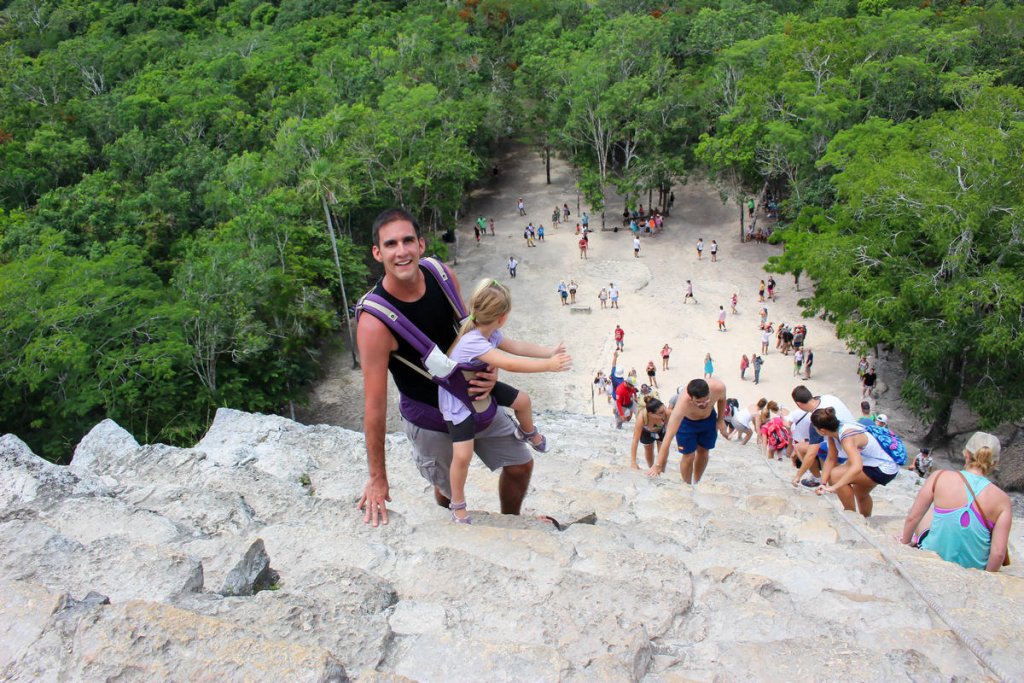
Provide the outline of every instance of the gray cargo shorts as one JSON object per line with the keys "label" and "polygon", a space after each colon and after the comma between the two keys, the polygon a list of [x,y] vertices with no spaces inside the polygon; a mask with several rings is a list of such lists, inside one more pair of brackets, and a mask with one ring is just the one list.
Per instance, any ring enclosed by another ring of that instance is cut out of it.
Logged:
{"label": "gray cargo shorts", "polygon": [[[402,418],[404,430],[412,445],[415,461],[420,474],[450,499],[451,494],[449,474],[452,460],[452,442],[449,434],[419,427]],[[533,459],[528,446],[514,437],[515,427],[507,412],[499,410],[488,428],[476,434],[474,441],[474,451],[481,461],[492,471],[506,467],[530,463]]]}

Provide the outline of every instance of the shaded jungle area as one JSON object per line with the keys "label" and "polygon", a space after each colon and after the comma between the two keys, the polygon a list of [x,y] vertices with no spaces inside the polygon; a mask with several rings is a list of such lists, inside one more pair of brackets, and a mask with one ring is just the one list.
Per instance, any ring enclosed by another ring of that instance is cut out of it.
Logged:
{"label": "shaded jungle area", "polygon": [[0,433],[14,432],[51,460],[67,459],[83,433],[108,416],[145,442],[191,444],[205,431],[217,406],[276,413],[305,396],[323,349],[345,326],[344,308],[370,284],[369,227],[377,211],[398,204],[418,215],[429,230],[430,251],[444,252],[441,232],[453,226],[468,189],[491,173],[494,151],[510,138],[571,160],[587,203],[600,213],[606,188],[661,207],[673,182],[708,174],[735,205],[767,188],[780,200],[780,228],[773,237],[787,248],[770,266],[817,282],[804,312],[828,317],[854,349],[887,348],[901,355],[907,375],[902,396],[940,439],[957,398],[991,424],[1024,416],[1024,10],[1021,2],[862,0],[497,1],[489,0],[336,3],[323,0],[172,0],[132,3],[110,0],[0,0]]}

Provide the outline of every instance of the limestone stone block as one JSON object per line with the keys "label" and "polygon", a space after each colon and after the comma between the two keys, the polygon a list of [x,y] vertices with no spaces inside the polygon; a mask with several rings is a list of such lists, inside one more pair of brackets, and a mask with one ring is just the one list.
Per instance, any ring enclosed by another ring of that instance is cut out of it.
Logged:
{"label": "limestone stone block", "polygon": [[110,470],[119,471],[119,463],[129,460],[140,447],[135,438],[112,420],[105,419],[94,427],[82,440],[75,449],[69,469],[76,474],[83,477],[91,474],[100,475]]}

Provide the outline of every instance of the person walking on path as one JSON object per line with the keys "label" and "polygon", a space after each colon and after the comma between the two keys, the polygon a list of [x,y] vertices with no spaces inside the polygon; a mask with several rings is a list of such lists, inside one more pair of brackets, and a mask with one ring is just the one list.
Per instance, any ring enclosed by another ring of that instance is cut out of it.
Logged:
{"label": "person walking on path", "polygon": [[956,477],[944,469],[933,473],[922,486],[906,518],[900,542],[936,552],[945,560],[966,567],[996,572],[1009,564],[1008,541],[1012,523],[1012,503],[1008,495],[986,477],[998,465],[1001,445],[996,436],[983,432],[976,432],[966,443],[963,452],[964,466]]}
{"label": "person walking on path", "polygon": [[640,238],[634,235],[633,241],[633,245],[634,257],[637,258],[639,257],[639,252],[641,248]]}
{"label": "person walking on path", "polygon": [[755,206],[755,201],[753,197],[748,199],[748,216],[752,218],[754,216]]}
{"label": "person walking on path", "polygon": [[768,348],[770,343],[771,333],[770,329],[766,326],[761,333],[761,354],[765,356],[768,352]]}
{"label": "person walking on path", "polygon": [[513,257],[515,256],[510,256],[507,264],[507,268],[509,272],[510,278],[515,279],[518,265],[518,261]]}
{"label": "person walking on path", "polygon": [[711,262],[717,262],[718,245],[716,240],[712,239],[710,247],[710,258]]}
{"label": "person walking on path", "polygon": [[526,243],[526,247],[535,247],[534,238],[534,229],[531,223],[524,230],[523,236]]}
{"label": "person walking on path", "polygon": [[766,284],[763,278],[760,282],[758,290],[759,302],[764,303],[765,301],[765,296]]}
{"label": "person walking on path", "polygon": [[493,218],[489,218],[489,227],[491,237],[495,236],[495,223]]}
{"label": "person walking on path", "polygon": [[662,366],[662,370],[669,371],[669,360],[672,349],[667,343],[663,345],[661,350]]}
{"label": "person walking on path", "polygon": [[[718,433],[728,439],[725,423],[726,403],[726,387],[720,380],[693,379],[687,384],[685,390],[680,393],[666,425],[666,434],[675,437],[677,449],[681,455],[680,472],[683,481],[695,488],[701,480],[708,462],[710,451],[715,448]],[[667,462],[670,440],[665,439],[659,448],[658,460],[648,472],[648,477],[657,477],[663,473]]]}
{"label": "person walking on path", "polygon": [[753,354],[752,363],[754,370],[754,383],[755,385],[759,384],[761,371],[764,362],[762,357],[757,355],[758,354]]}
{"label": "person walking on path", "polygon": [[560,297],[563,306],[568,305],[568,288],[564,280],[561,280],[557,287],[557,291]]}
{"label": "person walking on path", "polygon": [[559,209],[556,204],[556,206],[553,211],[552,216],[552,223],[556,228],[560,219],[561,213]]}
{"label": "person walking on path", "polygon": [[608,293],[606,288],[602,288],[598,294],[598,298],[600,303],[600,308],[604,309],[607,308]]}
{"label": "person walking on path", "polygon": [[658,384],[656,378],[656,366],[653,360],[650,360],[646,367],[646,373],[649,379],[649,381],[657,390]]}
{"label": "person walking on path", "polygon": [[804,373],[803,377],[805,380],[811,378],[811,368],[813,363],[814,357],[813,351],[809,348],[804,348],[804,361],[803,365],[804,369]]}
{"label": "person walking on path", "polygon": [[478,225],[474,224],[474,233],[476,245],[479,247],[481,238],[481,230]]}
{"label": "person walking on path", "polygon": [[740,365],[741,380],[745,380],[745,373],[751,363],[747,355],[743,354],[741,358]]}
{"label": "person walking on path", "polygon": [[776,285],[776,281],[775,281],[773,276],[770,274],[767,283],[767,298],[775,302],[775,297],[774,293]]}
{"label": "person walking on path", "polygon": [[563,203],[563,217],[565,222],[568,222],[571,214],[567,203]]}
{"label": "person walking on path", "polygon": [[589,230],[589,216],[587,211],[584,211],[581,218],[582,226],[585,232]]}
{"label": "person walking on path", "polygon": [[718,322],[718,331],[726,331],[726,323],[725,325],[726,317],[726,313],[723,305],[720,305],[717,322]]}
{"label": "person walking on path", "polygon": [[611,308],[619,309],[618,301],[619,303],[619,290],[615,287],[614,283],[609,283],[608,293],[610,300],[611,304]]}
{"label": "person walking on path", "polygon": [[701,260],[704,246],[703,243],[703,239],[702,237],[698,239],[696,245],[696,249],[698,257],[698,260]]}
{"label": "person walking on path", "polygon": [[737,314],[738,293],[734,292],[731,298],[731,312],[733,315]]}
{"label": "person walking on path", "polygon": [[517,208],[520,216],[526,216],[526,212],[525,205],[523,198],[519,196],[517,204]]}
{"label": "person walking on path", "polygon": [[570,305],[576,304],[576,295],[578,287],[578,283],[573,279],[571,277],[569,284]]}
{"label": "person walking on path", "polygon": [[804,356],[802,349],[798,349],[794,352],[793,365],[794,363],[793,372],[793,376],[799,376],[802,371],[802,367]]}
{"label": "person walking on path", "polygon": [[614,338],[616,346],[616,351],[624,351],[624,331],[617,323],[614,333]]}
{"label": "person walking on path", "polygon": [[704,360],[704,377],[707,379],[712,377],[714,370],[714,366],[712,357],[710,353],[707,353]]}
{"label": "person walking on path", "polygon": [[862,398],[869,398],[874,397],[876,382],[877,384],[877,374],[873,366],[867,370],[862,377]]}
{"label": "person walking on path", "polygon": [[694,296],[693,291],[693,286],[691,280],[686,280],[686,285],[684,299],[683,304],[686,304],[688,300],[692,300],[694,304],[697,304],[697,301]]}
{"label": "person walking on path", "polygon": [[538,226],[537,235],[538,241],[543,242],[545,235],[545,230],[542,224]]}
{"label": "person walking on path", "polygon": [[586,236],[584,236],[579,240],[578,245],[580,252],[580,258],[588,261],[588,252],[589,242]]}

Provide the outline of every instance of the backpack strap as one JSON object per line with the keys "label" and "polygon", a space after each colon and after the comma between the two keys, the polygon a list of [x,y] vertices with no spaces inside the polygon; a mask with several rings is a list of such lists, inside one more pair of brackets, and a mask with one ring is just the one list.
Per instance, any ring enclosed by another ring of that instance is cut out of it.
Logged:
{"label": "backpack strap", "polygon": [[468,314],[463,304],[461,297],[455,287],[454,282],[447,269],[443,264],[433,257],[425,257],[420,260],[420,264],[426,267],[427,271],[431,273],[435,278],[448,299],[451,306],[458,316],[460,323],[466,318]]}
{"label": "backpack strap", "polygon": [[[470,368],[470,364],[461,364],[454,361],[402,313],[394,308],[391,303],[371,290],[362,296],[356,306],[356,319],[364,312],[369,313],[382,322],[395,336],[405,340],[419,356],[422,365],[418,365],[398,354],[390,355],[425,378],[449,391],[473,412],[478,431],[491,423],[496,413],[497,403],[490,397],[485,408],[481,410],[468,394],[469,384],[462,371]],[[444,266],[431,257],[420,261],[437,281],[456,314],[464,319],[465,310],[451,277]],[[433,416],[420,415],[421,425],[439,432],[447,428],[437,415],[437,420],[433,420]]]}
{"label": "backpack strap", "polygon": [[409,343],[420,356],[422,367],[415,364],[397,354],[391,354],[397,359],[428,379],[443,378],[452,374],[458,364],[451,360],[445,353],[405,316],[396,310],[383,298],[371,292],[361,297],[356,310],[368,312],[380,320],[391,330]]}

